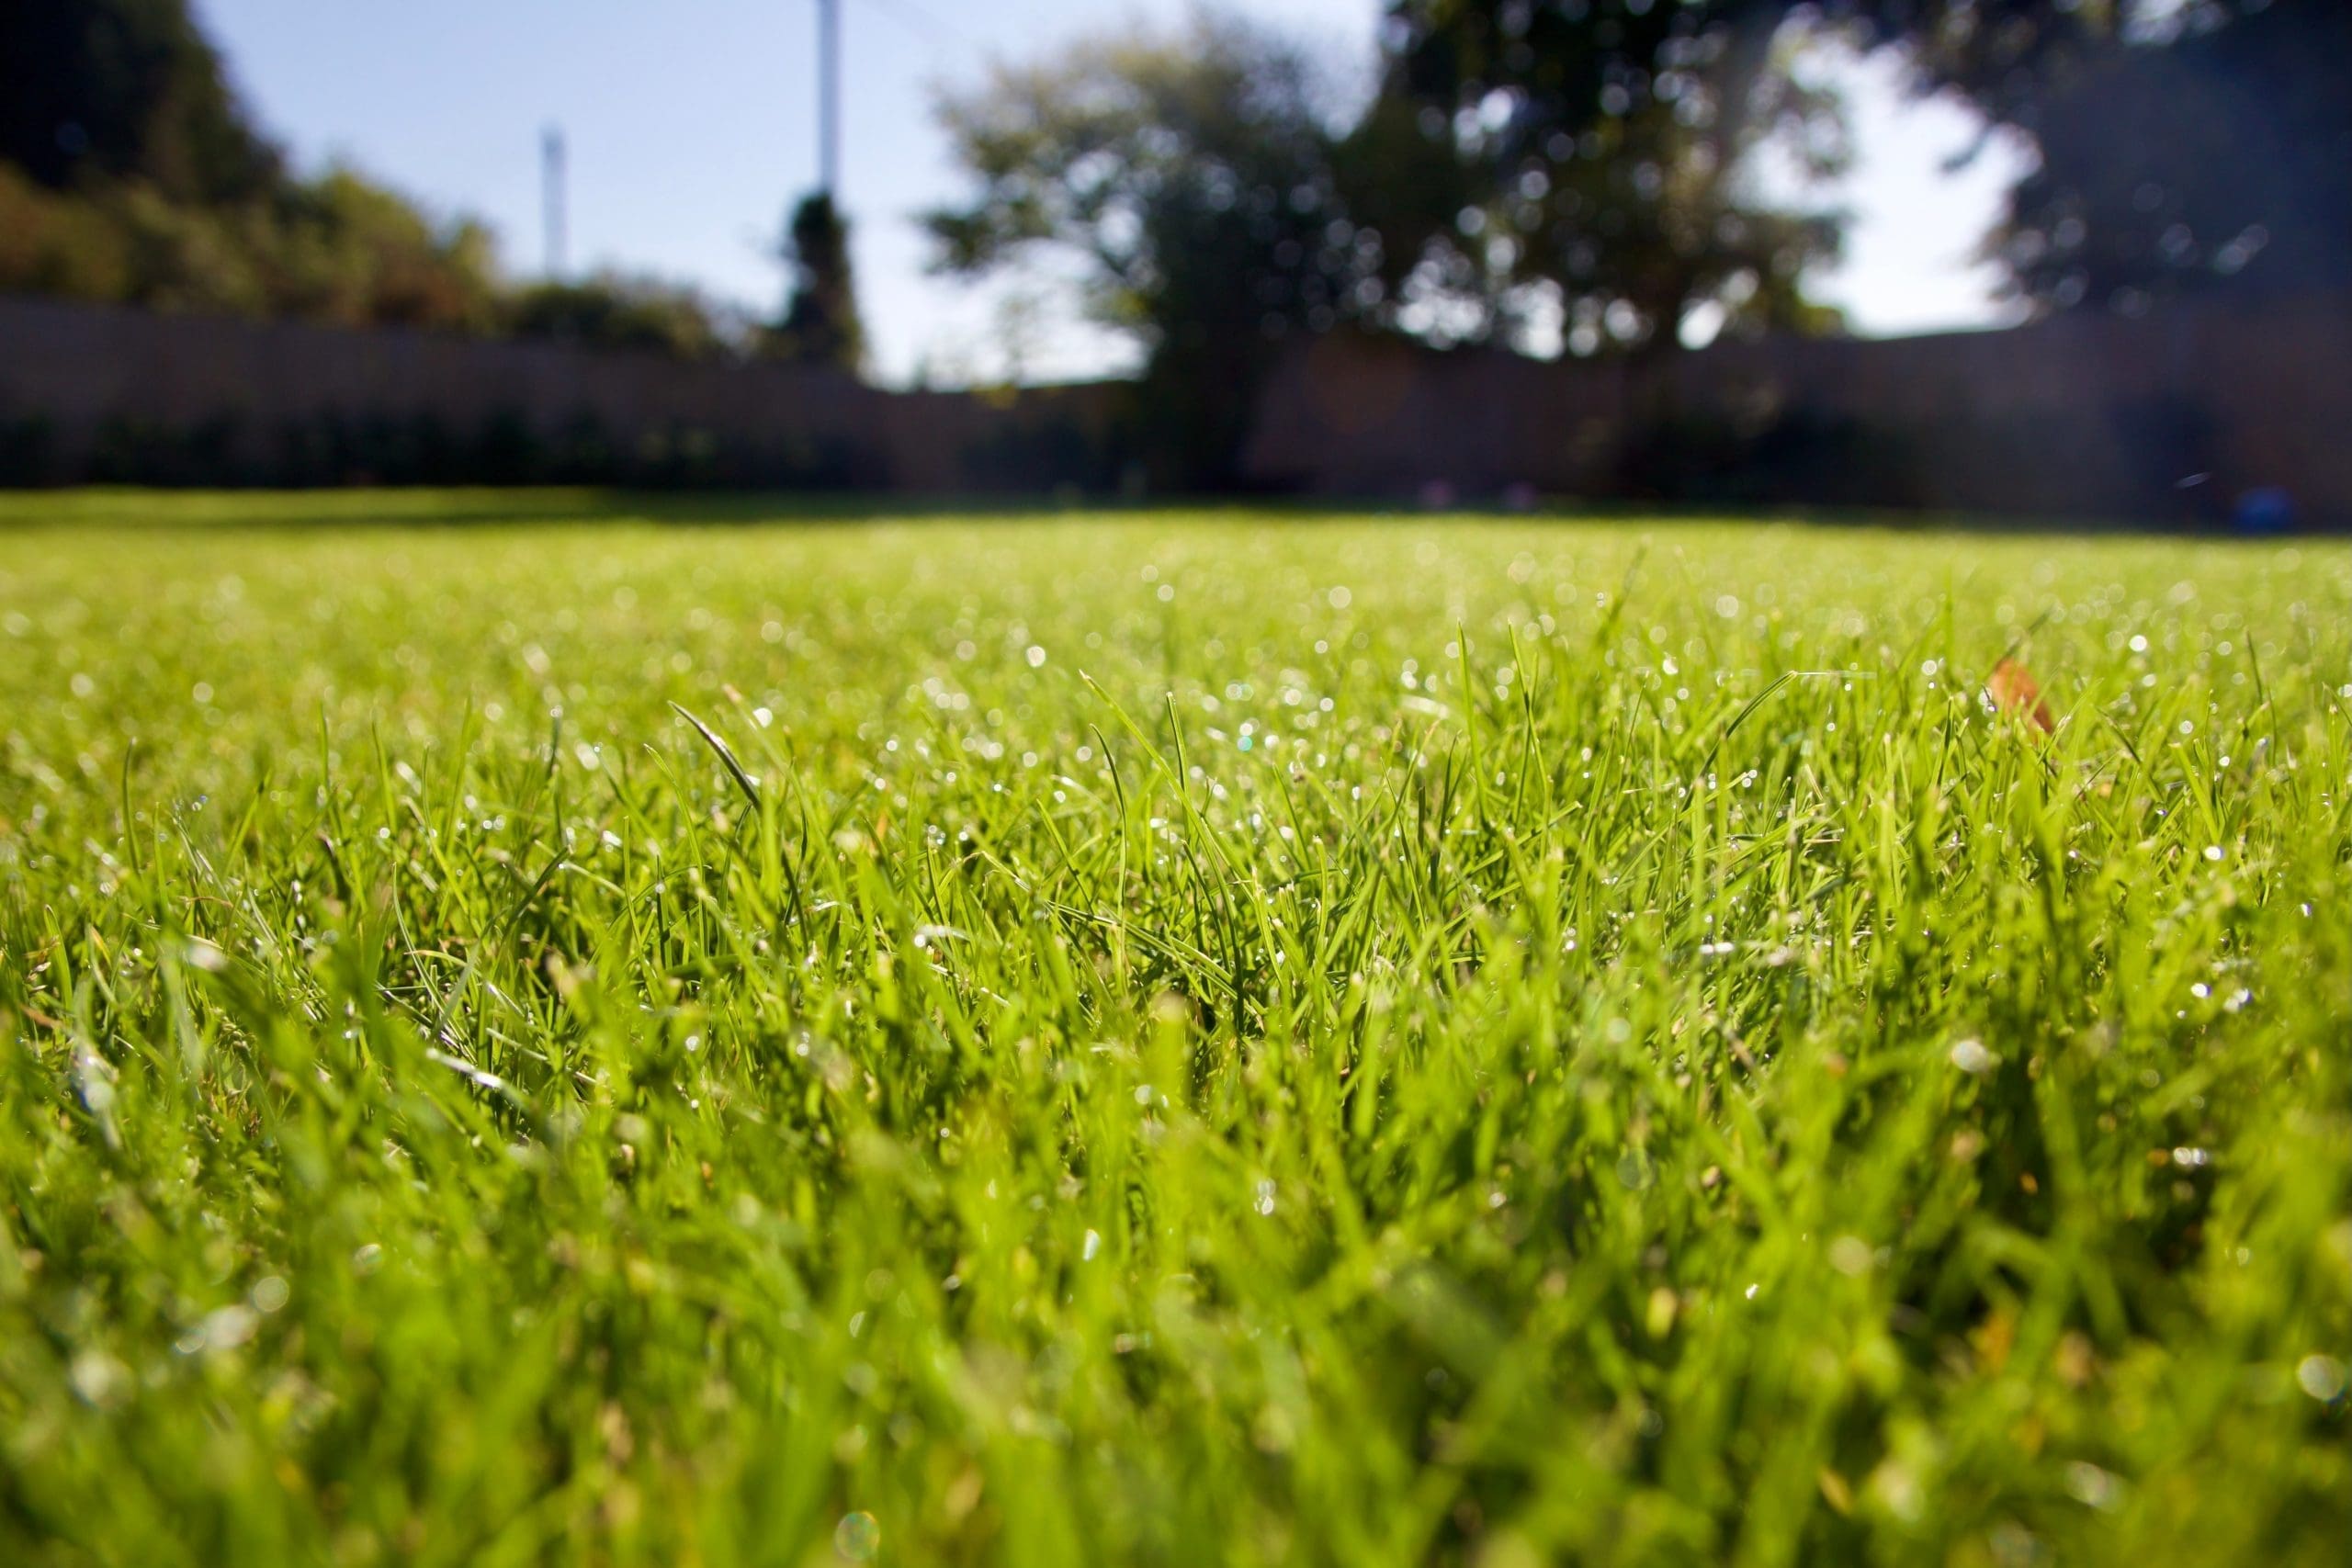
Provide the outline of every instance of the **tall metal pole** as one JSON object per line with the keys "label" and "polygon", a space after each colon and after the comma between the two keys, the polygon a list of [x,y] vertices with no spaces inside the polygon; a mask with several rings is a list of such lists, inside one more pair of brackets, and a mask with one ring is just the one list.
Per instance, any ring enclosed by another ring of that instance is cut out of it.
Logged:
{"label": "tall metal pole", "polygon": [[560,127],[549,123],[542,131],[543,199],[545,268],[549,278],[560,278],[566,271],[565,141]]}
{"label": "tall metal pole", "polygon": [[821,192],[829,197],[838,199],[840,146],[840,52],[841,32],[839,0],[818,0],[820,28],[820,180]]}

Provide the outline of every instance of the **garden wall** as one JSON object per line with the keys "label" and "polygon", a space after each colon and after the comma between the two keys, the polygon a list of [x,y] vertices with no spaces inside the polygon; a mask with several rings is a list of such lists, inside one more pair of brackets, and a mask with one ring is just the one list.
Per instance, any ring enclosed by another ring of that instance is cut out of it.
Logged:
{"label": "garden wall", "polygon": [[1326,338],[1290,357],[1267,389],[1244,468],[1259,485],[1333,496],[1445,489],[1470,497],[1526,486],[1542,492],[1702,502],[1883,506],[2086,517],[2218,521],[2251,489],[2284,489],[2305,522],[2352,524],[2352,302],[2336,299],[2242,310],[2180,304],[2137,320],[2086,311],[2012,330],[1880,340],[1770,338],[1647,360],[1543,363],[1495,353],[1430,354],[1395,344]]}
{"label": "garden wall", "polygon": [[[1491,352],[1435,353],[1392,342],[1327,336],[1283,357],[1261,396],[1239,469],[1253,491],[1328,497],[1493,499],[1514,493],[1734,505],[1841,505],[2216,523],[2256,488],[2283,489],[2305,524],[2352,524],[2352,301],[2331,299],[2244,309],[2178,305],[2138,320],[2084,312],[2015,330],[1875,341],[1770,338],[1648,360],[1543,363]],[[1124,389],[1112,383],[992,394],[882,391],[822,368],[692,363],[547,344],[142,312],[0,297],[0,482],[353,483],[561,481],[857,490],[923,494],[1119,490],[1141,445],[1121,427]]]}
{"label": "garden wall", "polygon": [[146,312],[0,296],[0,479],[21,483],[97,479],[175,483],[532,482],[679,483],[939,493],[1114,483],[1107,449],[1116,387],[1052,388],[1007,396],[880,391],[832,369],[767,364],[710,364],[537,343]]}

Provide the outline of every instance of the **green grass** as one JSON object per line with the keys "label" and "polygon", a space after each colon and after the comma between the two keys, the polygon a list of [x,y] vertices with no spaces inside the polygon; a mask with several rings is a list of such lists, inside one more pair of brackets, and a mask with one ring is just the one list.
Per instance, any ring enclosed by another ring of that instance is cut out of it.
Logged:
{"label": "green grass", "polygon": [[[17,497],[0,547],[0,1558],[11,1562],[1277,1563],[2335,1562],[2352,1526],[2352,547],[1809,531],[1789,526],[1174,515],[716,528],[626,521],[626,502],[400,499],[401,518],[471,517],[466,530],[363,526],[375,501]],[[1984,705],[1985,672],[2012,652],[2040,677],[2058,723],[2049,738]]]}

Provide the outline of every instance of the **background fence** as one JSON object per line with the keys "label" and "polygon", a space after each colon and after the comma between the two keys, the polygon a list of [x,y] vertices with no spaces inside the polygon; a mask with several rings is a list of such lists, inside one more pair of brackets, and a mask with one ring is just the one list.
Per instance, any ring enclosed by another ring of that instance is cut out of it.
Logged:
{"label": "background fence", "polygon": [[831,368],[718,363],[405,331],[349,331],[289,322],[170,315],[0,296],[0,477],[20,483],[85,480],[294,484],[560,481],[764,486],[935,493],[1104,483],[1114,386],[1048,389],[1004,396],[881,391]]}
{"label": "background fence", "polygon": [[[2352,523],[2352,302],[2323,299],[2240,309],[2178,305],[2137,320],[2080,312],[2013,331],[1876,341],[1771,339],[1645,360],[1542,363],[1495,353],[1433,354],[1399,344],[1332,336],[1284,356],[1258,397],[1239,468],[1251,489],[1338,498],[1532,493],[1685,502],[1927,508],[2083,517],[2217,521],[2255,488],[2285,491],[2306,524]],[[14,482],[317,483],[548,480],[786,486],[933,494],[1118,489],[1136,446],[1116,383],[989,393],[885,391],[822,368],[695,363],[535,344],[175,316],[0,297],[0,478]]]}
{"label": "background fence", "polygon": [[1326,340],[1290,360],[1262,400],[1247,466],[1261,483],[1329,494],[1395,491],[1438,481],[1472,494],[1523,483],[1543,491],[1705,501],[1888,506],[2086,516],[2219,518],[2256,487],[2287,491],[2305,521],[2352,521],[2352,303],[2303,301],[2251,310],[2179,305],[2138,320],[2083,311],[2011,331],[1876,340],[1771,338],[1649,360],[1546,364],[1498,355],[1419,355],[1390,345]]}

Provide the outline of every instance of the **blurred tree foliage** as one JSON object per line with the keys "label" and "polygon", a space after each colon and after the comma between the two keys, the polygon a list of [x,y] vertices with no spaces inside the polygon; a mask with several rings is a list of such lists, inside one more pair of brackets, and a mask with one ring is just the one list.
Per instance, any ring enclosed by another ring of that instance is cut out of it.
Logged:
{"label": "blurred tree foliage", "polygon": [[1838,215],[1776,210],[1757,196],[1748,160],[1769,140],[1784,144],[1798,169],[1825,177],[1841,166],[1846,149],[1834,99],[1797,79],[1795,40],[1779,38],[1784,5],[1644,6],[1637,8],[1411,0],[1394,8],[1384,33],[1383,78],[1369,107],[1346,115],[1331,85],[1298,48],[1230,19],[1204,17],[1177,38],[1095,39],[1031,66],[998,66],[978,87],[944,96],[941,119],[978,188],[967,204],[931,218],[947,268],[981,272],[1032,244],[1054,243],[1083,257],[1097,317],[1139,332],[1157,367],[1183,353],[1244,355],[1285,333],[1353,323],[1404,330],[1438,343],[1522,341],[1527,319],[1550,308],[1575,348],[1672,344],[1674,328],[1693,307],[1712,300],[1733,321],[1812,330],[1835,324],[1797,286],[1804,267],[1835,254]]}
{"label": "blurred tree foliage", "polygon": [[490,234],[472,221],[435,223],[401,197],[342,168],[306,181],[283,179],[266,196],[216,206],[173,200],[142,178],[87,178],[64,190],[43,187],[15,168],[0,165],[0,288],[168,309],[302,318],[349,325],[396,324],[467,331],[492,330],[500,312]]}
{"label": "blurred tree foliage", "polygon": [[340,167],[307,180],[290,175],[278,151],[251,126],[219,59],[181,0],[12,0],[0,20],[0,288],[166,308],[300,317],[348,324],[397,324],[484,332],[497,326],[500,310],[491,237],[478,223],[432,220],[404,198]]}
{"label": "blurred tree foliage", "polygon": [[780,254],[794,281],[782,319],[760,339],[759,349],[766,356],[835,367],[855,374],[864,359],[864,331],[856,303],[849,245],[849,226],[829,193],[820,191],[802,198],[793,212]]}
{"label": "blurred tree foliage", "polygon": [[1788,209],[1767,197],[1756,165],[1768,144],[1805,181],[1826,180],[1845,167],[1848,152],[1838,100],[1801,71],[1812,32],[1786,25],[1798,8],[1780,0],[1396,0],[1384,25],[1384,82],[1363,133],[1404,152],[1415,139],[1447,152],[1451,176],[1385,193],[1379,217],[1402,290],[1474,289],[1482,277],[1507,321],[1514,300],[1532,299],[1562,312],[1570,350],[1673,348],[1684,321],[1703,309],[1734,329],[1831,330],[1838,318],[1804,297],[1804,272],[1838,254],[1842,214]]}
{"label": "blurred tree foliage", "polygon": [[516,335],[607,349],[654,353],[685,360],[724,357],[732,346],[724,314],[691,289],[653,278],[601,275],[580,280],[550,280],[524,285],[512,293],[504,311],[504,327]]}
{"label": "blurred tree foliage", "polygon": [[994,65],[976,86],[942,94],[938,118],[976,187],[965,203],[927,215],[944,270],[967,276],[990,271],[1042,247],[1079,258],[1081,294],[1093,319],[1139,336],[1150,357],[1137,393],[1137,430],[1149,433],[1148,462],[1159,482],[1216,486],[1229,480],[1254,391],[1278,342],[1295,330],[1320,331],[1367,315],[1382,303],[1380,238],[1345,218],[1345,136],[1337,129],[1330,86],[1303,51],[1235,17],[1199,14],[1183,31],[1157,37],[1126,32],[1085,39],[1040,62]]}
{"label": "blurred tree foliage", "polygon": [[[1392,0],[1382,28],[1377,86],[1367,105],[1346,109],[1300,50],[1235,21],[1206,18],[1175,38],[1097,39],[944,96],[940,115],[974,192],[930,220],[949,271],[980,273],[1043,243],[1080,256],[1095,317],[1139,334],[1157,380],[1245,391],[1273,338],[1351,324],[1403,331],[1430,343],[1534,344],[1552,322],[1572,352],[1670,350],[1690,326],[1819,333],[1840,323],[1803,291],[1806,274],[1838,254],[1845,214],[1784,195],[1838,174],[1849,156],[1838,101],[1810,61],[1826,46],[1903,50],[1919,92],[1951,91],[2037,144],[2040,166],[2018,182],[1989,247],[2016,292],[2048,309],[2089,301],[2135,310],[2164,291],[2216,286],[2338,289],[2352,278],[2352,5],[2343,0]],[[1194,413],[1206,446],[1229,408]]]}
{"label": "blurred tree foliage", "polygon": [[61,191],[95,179],[139,180],[170,202],[211,206],[249,200],[273,194],[284,176],[278,151],[250,129],[218,57],[181,0],[10,0],[0,11],[0,156],[41,187]]}
{"label": "blurred tree foliage", "polygon": [[[1803,267],[1835,252],[1836,215],[1773,210],[1754,196],[1742,162],[1768,139],[1787,139],[1799,168],[1831,173],[1845,153],[1834,101],[1798,81],[1770,25],[1736,41],[1660,7],[1631,38],[1595,52],[1589,14],[1528,8],[1473,27],[1460,7],[1400,7],[1385,30],[1383,76],[1369,104],[1354,103],[1303,49],[1233,17],[1204,13],[1175,35],[1090,39],[1040,62],[995,65],[976,85],[942,94],[939,118],[974,187],[965,201],[928,216],[944,269],[970,276],[1001,267],[1036,248],[1075,256],[1091,315],[1139,337],[1149,358],[1136,396],[1157,479],[1211,487],[1229,481],[1255,391],[1286,336],[1347,328],[1405,332],[1433,343],[1521,343],[1547,305],[1574,348],[1670,344],[1685,313],[1709,300],[1737,321],[1814,329],[1835,322],[1798,291]],[[1516,39],[1578,62],[1575,79],[1510,46]],[[1679,70],[1661,89],[1628,51]]]}
{"label": "blurred tree foliage", "polygon": [[2345,0],[1986,0],[1974,6],[1942,0],[1933,6],[1874,6],[1870,35],[1909,41],[1925,85],[1957,87],[1996,122],[2027,132],[2039,150],[2039,166],[2016,184],[1987,251],[2004,265],[2015,292],[2045,307],[2099,306],[2137,312],[2163,295],[2227,287],[2236,292],[2340,291],[2352,287],[2352,9]]}
{"label": "blurred tree foliage", "polygon": [[[1515,271],[1562,288],[1579,327],[1596,319],[1615,337],[1645,342],[1681,300],[1727,304],[1733,325],[1818,326],[1794,282],[1836,244],[1834,216],[1759,211],[1738,171],[1757,145],[1774,137],[1809,173],[1834,173],[1840,156],[1835,107],[1791,67],[1809,39],[1905,51],[1919,91],[1951,90],[2034,142],[2040,164],[2017,184],[1988,248],[2018,294],[2049,309],[2090,303],[2137,311],[2160,294],[2230,283],[2278,291],[2341,288],[2352,280],[2352,5],[2340,0],[1395,0],[1387,20],[1385,102],[1419,107],[1419,130],[1461,149],[1476,203],[1462,214],[1477,233],[1500,233]],[[1442,206],[1399,215],[1432,240],[1442,238]]]}
{"label": "blurred tree foliage", "polygon": [[715,353],[728,343],[727,323],[689,291],[615,277],[510,289],[499,276],[491,232],[471,220],[435,220],[405,197],[340,166],[306,179],[288,173],[283,155],[254,128],[185,0],[9,0],[0,7],[0,289],[166,309],[480,333],[504,333],[689,355]]}

